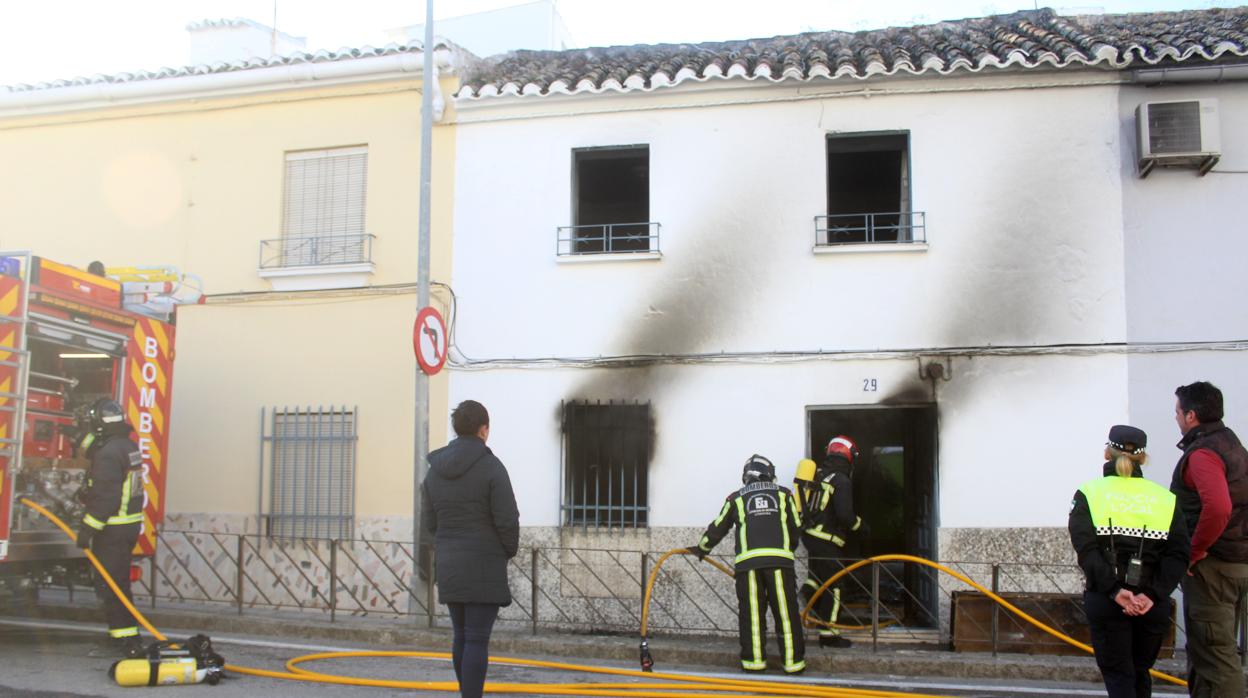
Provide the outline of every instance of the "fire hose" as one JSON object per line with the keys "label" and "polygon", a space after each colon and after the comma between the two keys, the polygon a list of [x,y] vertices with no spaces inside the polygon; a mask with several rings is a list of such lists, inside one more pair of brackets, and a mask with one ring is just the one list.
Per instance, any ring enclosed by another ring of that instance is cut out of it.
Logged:
{"label": "fire hose", "polygon": [[[617,696],[648,698],[689,698],[710,693],[716,696],[804,696],[815,698],[936,698],[920,694],[823,686],[790,682],[723,678],[686,674],[643,671],[518,658],[490,656],[489,663],[551,669],[665,682],[661,683],[590,682],[580,683],[541,683],[489,682],[484,687],[485,692],[542,695]],[[287,660],[284,672],[225,663],[224,669],[239,674],[278,679],[342,685],[453,692],[459,691],[456,681],[405,681],[346,676],[314,671],[300,666],[308,662],[355,658],[398,658],[451,659],[450,653],[413,651],[357,651],[308,654]],[[123,593],[90,549],[84,551],[96,571],[136,620],[157,640],[166,641],[167,637],[146,619]],[[652,589],[660,567],[671,555],[687,552],[676,548],[662,556],[651,575],[645,591],[641,629],[644,644]],[[63,521],[37,503],[24,498],[20,501],[47,518],[72,539],[76,535]],[[946,568],[947,572],[984,591],[1006,607],[1038,626],[1046,627],[968,579]],[[852,566],[828,579],[811,600],[847,572],[856,567]],[[1049,628],[1048,631],[1087,651],[1092,649]],[[938,564],[907,556],[882,556],[895,559],[906,558],[941,568]],[[729,576],[732,572],[716,561],[707,560]],[[1156,672],[1160,678],[1184,685],[1181,680]],[[802,616],[809,613],[809,603]]]}
{"label": "fire hose", "polygon": [[[824,622],[809,615],[820,596],[843,577],[857,569],[875,562],[902,561],[927,566],[949,575],[973,588],[1018,617],[1046,633],[1070,645],[1090,654],[1094,654],[1094,648],[1066,635],[1034,618],[989,589],[979,584],[962,573],[927,559],[903,554],[886,554],[863,559],[846,566],[831,576],[810,596],[800,615],[804,626],[820,625],[845,629],[859,628],[863,626],[846,626]],[[641,663],[643,670],[648,671],[654,664],[648,645],[647,634],[648,612],[652,589],[658,577],[659,570],[669,557],[678,554],[693,554],[689,549],[677,548],[669,551],[660,557],[651,573],[646,588],[641,621]],[[1181,686],[1187,687],[1187,681],[1150,668],[1150,676]],[[730,577],[734,576],[733,571],[709,556],[702,559]]]}

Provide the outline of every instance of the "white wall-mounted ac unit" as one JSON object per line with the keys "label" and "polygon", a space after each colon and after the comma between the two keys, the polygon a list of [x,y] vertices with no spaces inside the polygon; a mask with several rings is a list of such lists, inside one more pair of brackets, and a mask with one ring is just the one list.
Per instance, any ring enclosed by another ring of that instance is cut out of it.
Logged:
{"label": "white wall-mounted ac unit", "polygon": [[1215,99],[1192,100],[1141,103],[1136,110],[1137,144],[1138,159],[1137,170],[1139,177],[1146,177],[1155,166],[1194,167],[1203,177],[1220,159],[1220,143],[1218,105]]}

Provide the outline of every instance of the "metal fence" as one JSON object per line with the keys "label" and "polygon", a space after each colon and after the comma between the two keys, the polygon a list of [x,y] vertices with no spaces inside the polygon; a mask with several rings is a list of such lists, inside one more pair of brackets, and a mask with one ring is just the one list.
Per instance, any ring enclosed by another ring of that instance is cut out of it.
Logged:
{"label": "metal fence", "polygon": [[906,212],[868,213],[815,216],[815,247],[821,247],[860,244],[891,243],[904,244],[926,242],[925,212],[914,211]]}
{"label": "metal fence", "polygon": [[601,224],[562,226],[557,228],[557,256],[589,255],[627,253],[660,253],[660,223],[656,222],[640,222],[634,223]]}
{"label": "metal fence", "polygon": [[[341,616],[409,617],[422,626],[450,625],[444,608],[436,604],[427,574],[415,565],[411,543],[372,540],[274,539],[262,536],[167,530],[160,533],[157,550],[134,589],[138,604],[191,603],[233,607],[239,615],[253,609],[315,612],[335,621]],[[499,626],[532,631],[627,634],[639,631],[645,583],[661,552],[547,547],[525,547],[509,563],[513,603],[500,611]],[[871,563],[843,579],[840,624],[854,627],[844,632],[860,644],[943,648],[949,645],[952,607],[970,587],[947,575],[937,575],[937,603],[923,602],[906,581],[899,563]],[[676,555],[664,563],[653,590],[648,625],[651,635],[732,635],[737,631],[735,586],[731,578],[688,555]],[[1004,595],[1047,595],[1058,602],[1031,612],[1041,621],[1059,628],[1086,625],[1081,602],[1082,574],[1074,565],[950,561],[941,563]],[[983,652],[1016,649],[1024,624],[1007,611],[994,608],[987,617],[958,616],[983,643]],[[1058,647],[1062,641],[1048,637],[1027,640],[1029,653]],[[1185,643],[1181,629],[1176,627],[1176,647]],[[804,577],[803,562],[799,562],[798,580]],[[1241,644],[1248,641],[1241,623]]]}
{"label": "metal fence", "polygon": [[259,265],[261,269],[268,269],[301,266],[318,266],[367,263],[372,263],[372,244],[375,236],[370,234],[346,234],[319,236],[294,236],[260,241]]}

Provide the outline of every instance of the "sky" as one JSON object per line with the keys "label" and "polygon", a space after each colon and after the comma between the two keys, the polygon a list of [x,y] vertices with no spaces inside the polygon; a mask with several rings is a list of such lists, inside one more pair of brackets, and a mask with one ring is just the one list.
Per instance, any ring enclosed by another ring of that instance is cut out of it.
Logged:
{"label": "sky", "polygon": [[[386,44],[385,30],[424,22],[425,6],[423,0],[67,0],[0,0],[0,85],[30,83],[83,76],[183,66],[188,63],[187,23],[198,20],[243,17],[271,26],[292,35],[306,37],[309,51]],[[646,43],[719,41],[834,29],[849,31],[918,24],[1032,9],[1047,3],[1027,0],[558,0],[557,6],[578,47]],[[1081,5],[1048,4],[1063,14],[1117,13],[1238,6],[1248,0],[1093,0]],[[434,0],[435,20],[519,4],[524,0]]]}

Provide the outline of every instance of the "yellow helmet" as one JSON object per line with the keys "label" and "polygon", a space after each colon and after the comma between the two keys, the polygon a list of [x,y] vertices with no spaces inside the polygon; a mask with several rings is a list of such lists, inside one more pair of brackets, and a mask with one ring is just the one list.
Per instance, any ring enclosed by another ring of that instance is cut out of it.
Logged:
{"label": "yellow helmet", "polygon": [[797,465],[796,472],[793,480],[797,481],[814,482],[816,478],[816,473],[817,465],[812,459],[801,459]]}

